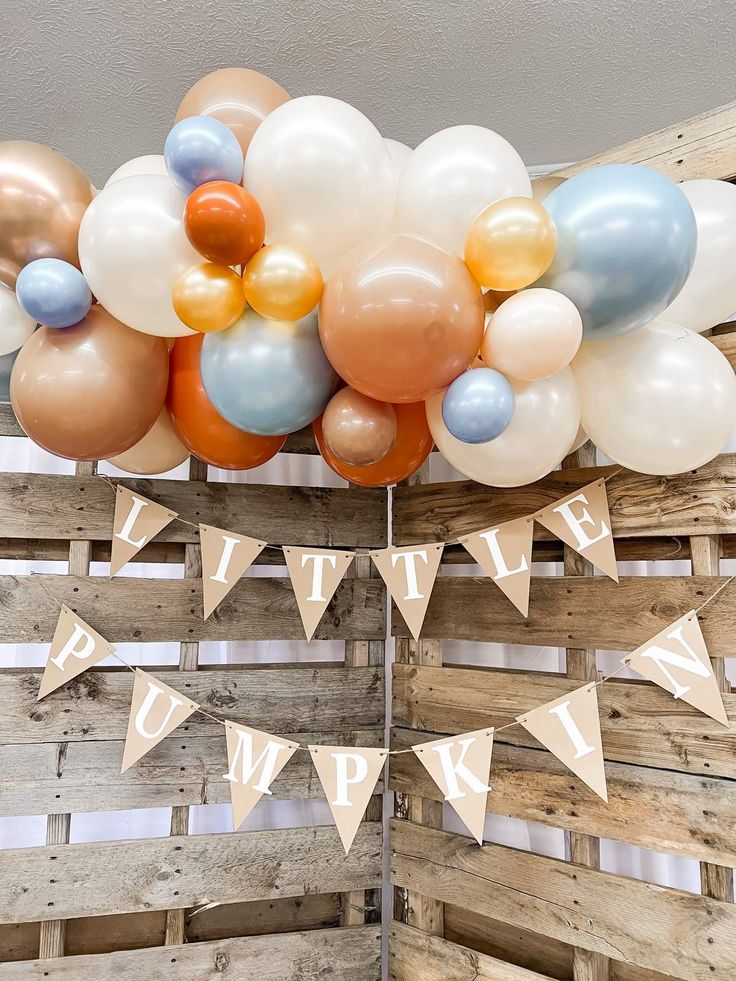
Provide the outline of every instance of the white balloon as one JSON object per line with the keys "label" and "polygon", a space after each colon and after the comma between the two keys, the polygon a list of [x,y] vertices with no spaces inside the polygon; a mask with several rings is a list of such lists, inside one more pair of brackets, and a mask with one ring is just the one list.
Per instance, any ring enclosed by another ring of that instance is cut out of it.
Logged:
{"label": "white balloon", "polygon": [[315,258],[326,277],[334,262],[355,245],[368,238],[388,231],[394,208],[396,177],[390,155],[379,132],[363,114],[345,102],[325,96],[308,96],[291,100],[276,108],[258,127],[246,154],[243,183],[258,201],[265,217],[268,242],[286,242],[303,247]]}
{"label": "white balloon", "polygon": [[403,169],[398,183],[396,212],[394,223],[396,230],[418,234],[447,250],[463,255],[466,236],[471,224],[483,209],[498,199],[513,196],[532,197],[531,183],[523,161],[513,147],[497,133],[479,126],[463,125],[445,129],[431,136],[415,149]]}
{"label": "white balloon", "polygon": [[139,175],[109,184],[95,198],[86,210],[81,223],[78,242],[81,267],[91,291],[111,315],[135,330],[168,338],[193,334],[177,317],[171,301],[172,287],[181,273],[203,260],[189,243],[183,227],[183,212],[186,198],[167,177],[158,175]]}
{"label": "white balloon", "polygon": [[163,154],[150,154],[134,158],[124,163],[114,171],[105,183],[105,187],[126,177],[144,175],[168,175]]}
{"label": "white balloon", "polygon": [[32,334],[36,327],[36,322],[23,311],[16,298],[15,292],[4,286],[0,285],[0,357],[18,350]]}
{"label": "white balloon", "polygon": [[679,187],[690,203],[696,218],[698,240],[694,264],[682,290],[658,319],[701,332],[715,326],[736,313],[736,276],[734,272],[734,258],[736,254],[736,186],[724,181],[703,179],[682,182]]}
{"label": "white balloon", "polygon": [[498,437],[490,442],[479,444],[464,443],[452,436],[444,425],[441,408],[444,391],[426,401],[427,420],[437,449],[450,464],[469,478],[491,486],[510,487],[521,486],[540,479],[556,467],[568,453],[575,438],[580,422],[580,402],[576,383],[570,368],[566,368],[554,377],[532,382],[511,381],[516,399],[513,419],[507,429]]}
{"label": "white balloon", "polygon": [[677,474],[706,464],[725,448],[736,423],[736,377],[728,360],[710,341],[696,333],[672,324],[655,322],[619,338],[584,343],[573,364],[581,395],[582,425],[597,447],[618,464],[638,472],[659,475]]}
{"label": "white balloon", "polygon": [[390,155],[397,177],[401,173],[412,152],[411,148],[399,141],[389,138],[384,138],[384,143]]}

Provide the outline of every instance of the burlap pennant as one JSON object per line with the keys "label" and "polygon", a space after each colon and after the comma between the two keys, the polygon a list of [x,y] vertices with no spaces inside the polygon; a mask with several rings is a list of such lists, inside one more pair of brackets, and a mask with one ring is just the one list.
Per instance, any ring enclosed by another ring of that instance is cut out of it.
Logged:
{"label": "burlap pennant", "polygon": [[488,784],[493,746],[493,730],[485,729],[420,744],[412,747],[418,758],[442,792],[446,801],[451,805],[478,843],[482,846],[485,821],[487,795],[491,788]]}
{"label": "burlap pennant", "polygon": [[520,716],[517,721],[606,802],[608,801],[598,708],[597,689],[595,684],[589,684]]}
{"label": "burlap pennant", "polygon": [[619,581],[605,481],[601,479],[590,484],[539,511],[535,516],[536,520],[566,544],[580,553],[597,568],[615,581]]}
{"label": "burlap pennant", "polygon": [[354,557],[354,553],[327,549],[284,546],[284,554],[307,640],[311,641],[323,614]]}
{"label": "burlap pennant", "polygon": [[667,690],[670,694],[692,706],[726,727],[730,725],[695,611],[690,611],[624,658],[623,662],[644,677]]}
{"label": "burlap pennant", "polygon": [[143,497],[118,484],[116,490],[116,496],[110,569],[110,577],[115,576],[130,559],[165,527],[179,515],[175,512]]}
{"label": "burlap pennant", "polygon": [[531,571],[533,532],[533,517],[524,517],[488,528],[458,540],[525,618],[528,614]]}
{"label": "burlap pennant", "polygon": [[399,609],[414,639],[418,640],[441,561],[444,543],[429,543],[427,544],[404,547],[393,547],[371,552],[371,557],[384,581],[393,600]]}
{"label": "burlap pennant", "polygon": [[228,772],[222,777],[230,783],[234,830],[238,829],[263,794],[271,795],[270,785],[299,747],[298,743],[291,742],[261,731],[227,721],[225,721],[228,758]]}
{"label": "burlap pennant", "polygon": [[370,799],[380,776],[387,753],[385,749],[336,746],[310,746],[309,750],[336,824],[346,854],[349,852]]}
{"label": "burlap pennant", "polygon": [[201,549],[203,596],[203,616],[205,621],[267,545],[267,543],[226,530],[211,526],[199,524]]}
{"label": "burlap pennant", "polygon": [[112,646],[82,619],[65,605],[62,605],[37,698],[39,700],[89,668],[96,664],[112,653]]}
{"label": "burlap pennant", "polygon": [[143,757],[197,709],[199,705],[180,693],[139,668],[136,668],[130,714],[123,756],[121,772],[125,771]]}

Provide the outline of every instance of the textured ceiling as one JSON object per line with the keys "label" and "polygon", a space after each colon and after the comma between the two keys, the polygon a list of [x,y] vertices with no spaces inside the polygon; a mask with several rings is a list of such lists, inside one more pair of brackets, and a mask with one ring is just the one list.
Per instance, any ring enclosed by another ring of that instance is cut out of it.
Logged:
{"label": "textured ceiling", "polygon": [[734,99],[733,64],[736,12],[734,0],[341,0],[145,0],[0,0],[0,138],[31,138],[51,144],[74,158],[98,184],[123,161],[144,152],[159,152],[181,96],[196,79],[212,69],[232,65],[250,66],[273,76],[294,95],[329,94],[353,103],[372,119],[383,134],[415,145],[435,130],[469,121],[495,128],[515,145],[529,165],[573,160]]}

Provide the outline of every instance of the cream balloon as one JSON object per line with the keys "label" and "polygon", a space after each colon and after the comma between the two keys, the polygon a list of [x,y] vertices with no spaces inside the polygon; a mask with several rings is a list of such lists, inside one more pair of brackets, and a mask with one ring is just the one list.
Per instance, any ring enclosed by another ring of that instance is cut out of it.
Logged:
{"label": "cream balloon", "polygon": [[107,461],[124,472],[139,475],[153,475],[166,473],[183,463],[190,456],[189,451],[180,440],[173,426],[167,408],[164,406],[152,428],[131,448]]}
{"label": "cream balloon", "polygon": [[682,289],[667,309],[660,315],[659,320],[676,324],[700,332],[715,326],[736,313],[736,277],[734,273],[734,257],[736,253],[736,186],[726,181],[704,179],[687,181],[678,185],[689,201],[696,219],[698,240],[694,264]]}
{"label": "cream balloon", "polygon": [[163,154],[151,154],[137,157],[125,162],[113,172],[105,183],[104,187],[130,176],[151,175],[167,176],[167,171]]}
{"label": "cream balloon", "polygon": [[491,317],[481,347],[481,355],[485,364],[513,378],[529,381],[538,380],[555,374],[570,364],[581,344],[583,332],[582,318],[574,305],[565,295],[549,289],[533,288],[518,293],[505,300]]}
{"label": "cream balloon", "polygon": [[36,322],[23,311],[17,300],[15,292],[0,284],[0,357],[19,350],[36,328]]}
{"label": "cream balloon", "polygon": [[447,250],[462,255],[468,230],[475,219],[486,207],[501,198],[517,196],[531,197],[531,183],[523,161],[511,145],[497,133],[479,126],[461,125],[442,130],[421,143],[412,153],[399,178],[394,226],[396,230],[418,234]]}
{"label": "cream balloon", "polygon": [[412,152],[411,148],[405,144],[390,138],[384,138],[384,143],[390,155],[397,176],[401,173]]}
{"label": "cream balloon", "polygon": [[580,425],[574,441],[568,451],[568,454],[571,454],[582,448],[590,440],[582,425]]}
{"label": "cream balloon", "polygon": [[79,248],[81,267],[91,291],[97,299],[116,319],[141,332],[166,337],[186,336],[192,332],[178,319],[172,304],[172,288],[181,274],[202,260],[188,241],[183,226],[184,196],[167,177],[158,175],[137,175],[109,184],[95,198],[85,213],[80,227]]}
{"label": "cream balloon", "polygon": [[396,178],[393,163],[380,133],[364,115],[347,103],[326,96],[306,96],[284,103],[269,114],[255,132],[246,155],[243,184],[259,203],[265,217],[268,242],[301,246],[316,259],[325,278],[333,263],[352,247],[366,239],[388,231],[394,208]]}
{"label": "cream balloon", "polygon": [[580,423],[580,403],[576,382],[569,367],[551,378],[533,382],[512,381],[516,407],[511,423],[501,435],[488,443],[472,444],[461,442],[449,433],[442,419],[443,392],[427,400],[426,405],[428,423],[437,448],[449,463],[467,477],[489,486],[510,487],[521,486],[538,480],[555,468],[569,451]]}
{"label": "cream balloon", "polygon": [[580,389],[583,426],[597,447],[618,464],[638,472],[657,475],[677,474],[706,464],[725,448],[736,423],[736,377],[728,360],[711,342],[696,333],[672,324],[654,322],[623,337],[584,343],[572,366]]}

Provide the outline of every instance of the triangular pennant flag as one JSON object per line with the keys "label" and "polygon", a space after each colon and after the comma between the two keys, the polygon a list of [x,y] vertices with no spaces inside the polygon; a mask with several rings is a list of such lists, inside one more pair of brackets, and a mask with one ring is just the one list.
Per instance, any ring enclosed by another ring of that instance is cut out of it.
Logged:
{"label": "triangular pennant flag", "polygon": [[485,820],[487,795],[491,788],[488,784],[493,746],[493,730],[485,729],[423,743],[412,747],[418,758],[442,792],[446,801],[451,805],[478,843],[482,846]]}
{"label": "triangular pennant flag", "polygon": [[284,546],[285,558],[307,640],[311,641],[323,614],[354,557],[354,553],[327,549]]}
{"label": "triangular pennant flag", "polygon": [[580,553],[597,568],[615,581],[619,582],[605,481],[601,479],[587,485],[536,513],[535,519],[566,544]]}
{"label": "triangular pennant flag", "polygon": [[112,646],[82,619],[65,605],[62,605],[37,698],[39,700],[89,668],[98,663],[112,653]]}
{"label": "triangular pennant flag", "polygon": [[234,830],[238,829],[263,794],[271,795],[270,785],[299,747],[298,743],[291,742],[261,731],[227,721],[225,721],[228,758],[228,772],[222,777],[230,783]]}
{"label": "triangular pennant flag", "polygon": [[399,609],[414,639],[418,640],[440,564],[444,546],[442,542],[403,547],[393,547],[371,552],[371,557],[384,581],[393,600]]}
{"label": "triangular pennant flag", "polygon": [[267,545],[261,541],[216,527],[199,524],[201,549],[203,596],[203,614],[205,621]]}
{"label": "triangular pennant flag", "polygon": [[198,704],[139,668],[136,668],[130,713],[122,764],[121,773],[125,771],[139,760],[199,708]]}
{"label": "triangular pennant flag", "polygon": [[387,753],[385,749],[336,746],[310,746],[309,750],[336,824],[346,855],[349,852],[370,799],[380,776]]}
{"label": "triangular pennant flag", "polygon": [[728,728],[730,725],[695,610],[690,611],[623,659],[623,663],[629,666],[639,674],[663,688],[676,698],[680,699]]}
{"label": "triangular pennant flag", "polygon": [[503,592],[524,617],[528,615],[531,572],[533,532],[533,517],[527,516],[500,524],[459,539],[462,544],[483,570]]}
{"label": "triangular pennant flag", "polygon": [[608,799],[603,756],[596,684],[589,684],[541,706],[517,718],[518,722],[607,803]]}
{"label": "triangular pennant flag", "polygon": [[165,527],[178,516],[176,512],[133,492],[119,484],[117,484],[110,568],[110,577],[114,577],[129,560]]}

